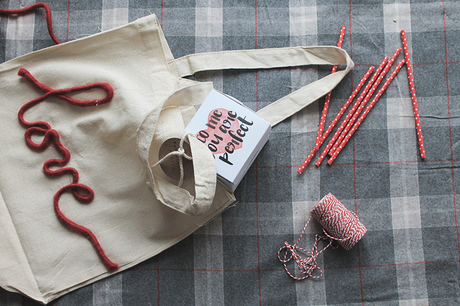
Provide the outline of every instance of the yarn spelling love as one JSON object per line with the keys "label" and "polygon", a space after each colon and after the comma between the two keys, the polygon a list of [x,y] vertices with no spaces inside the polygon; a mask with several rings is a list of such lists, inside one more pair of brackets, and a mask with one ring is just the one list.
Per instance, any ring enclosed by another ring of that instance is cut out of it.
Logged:
{"label": "yarn spelling love", "polygon": [[[90,203],[94,197],[94,193],[91,188],[83,184],[79,183],[79,173],[74,167],[65,167],[70,161],[71,155],[68,149],[64,146],[60,140],[59,132],[51,127],[49,123],[43,121],[31,122],[26,121],[24,117],[25,113],[30,109],[51,97],[57,98],[77,107],[91,107],[109,103],[113,97],[114,91],[111,85],[107,83],[98,83],[62,89],[54,89],[46,85],[39,82],[29,71],[24,68],[20,68],[18,75],[26,80],[36,88],[42,91],[43,95],[28,102],[21,107],[18,113],[18,119],[21,125],[27,128],[25,135],[26,144],[33,150],[39,152],[45,151],[49,146],[54,145],[55,149],[62,155],[62,159],[52,158],[45,162],[43,168],[43,172],[49,177],[56,177],[68,174],[72,176],[72,182],[58,190],[53,199],[54,208],[57,218],[69,229],[87,238],[91,243],[102,261],[109,271],[114,271],[118,269],[119,265],[109,259],[94,233],[87,228],[74,222],[64,215],[60,208],[59,201],[62,195],[67,192],[71,192],[76,200],[82,203]],[[78,100],[65,95],[90,90],[97,89],[104,91],[106,95],[103,99],[83,100]],[[42,142],[37,143],[31,138],[34,136],[43,136]],[[55,166],[62,167],[56,170]]]}
{"label": "yarn spelling love", "polygon": [[[278,250],[278,258],[283,264],[285,270],[289,276],[296,280],[302,280],[309,277],[314,278],[320,278],[323,274],[322,270],[317,263],[317,257],[329,247],[332,245],[333,241],[337,241],[344,249],[349,250],[363,237],[367,230],[363,224],[359,220],[356,214],[348,210],[329,192],[311,211],[311,215],[304,227],[296,243],[292,245],[287,242]],[[311,250],[300,247],[299,243],[304,234],[312,216],[320,223],[323,229],[325,236],[315,235],[315,241]],[[302,278],[292,274],[287,267],[287,263],[292,259],[294,259],[301,273],[305,274]],[[318,251],[318,242],[321,240],[329,240],[329,243],[322,249]],[[305,259],[299,252],[306,254]],[[284,256],[281,255],[284,250]]]}

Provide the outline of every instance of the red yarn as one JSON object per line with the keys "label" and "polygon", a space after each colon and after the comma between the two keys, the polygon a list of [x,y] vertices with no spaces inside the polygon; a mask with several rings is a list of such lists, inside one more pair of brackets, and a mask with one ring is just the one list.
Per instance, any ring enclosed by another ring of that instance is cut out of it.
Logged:
{"label": "red yarn", "polygon": [[20,9],[0,9],[0,14],[9,15],[23,15],[31,12],[39,8],[45,8],[47,26],[49,34],[52,39],[56,44],[60,44],[60,42],[56,37],[54,34],[52,23],[52,13],[50,8],[47,4],[40,2],[39,2],[28,7]]}
{"label": "red yarn", "polygon": [[[53,89],[41,83],[37,80],[25,69],[21,67],[18,74],[43,92],[43,95],[30,101],[22,106],[18,113],[18,119],[21,124],[27,128],[25,135],[25,139],[28,146],[35,151],[42,152],[52,144],[63,158],[59,159],[51,159],[45,162],[43,168],[44,173],[50,177],[60,176],[66,174],[72,175],[73,179],[72,183],[61,188],[54,196],[54,209],[58,219],[67,227],[71,230],[85,237],[91,242],[97,253],[108,270],[112,271],[118,269],[119,265],[113,262],[108,258],[96,237],[90,230],[72,221],[65,216],[60,209],[59,204],[59,200],[62,194],[66,192],[71,192],[76,200],[82,203],[88,203],[92,201],[94,197],[94,192],[90,187],[79,183],[79,173],[75,168],[69,167],[64,167],[70,160],[71,155],[68,149],[64,147],[60,140],[59,133],[51,127],[48,123],[43,121],[32,122],[27,122],[24,118],[25,112],[34,106],[52,96],[65,101],[73,105],[82,107],[95,106],[110,102],[113,96],[113,90],[109,83],[97,83],[64,89]],[[68,94],[91,89],[102,89],[106,94],[105,98],[92,100],[79,100],[64,96]],[[42,143],[35,143],[32,139],[33,134],[43,136]],[[57,166],[65,168],[52,169]]]}

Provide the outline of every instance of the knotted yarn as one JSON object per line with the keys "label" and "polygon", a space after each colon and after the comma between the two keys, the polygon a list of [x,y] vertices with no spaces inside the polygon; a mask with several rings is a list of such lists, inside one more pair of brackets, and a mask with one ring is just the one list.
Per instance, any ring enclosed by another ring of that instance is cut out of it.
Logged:
{"label": "knotted yarn", "polygon": [[[317,257],[330,246],[332,245],[333,241],[337,241],[344,249],[349,250],[362,238],[367,231],[364,225],[360,222],[358,217],[354,212],[350,211],[329,192],[310,212],[311,215],[305,225],[296,243],[292,245],[287,242],[278,250],[278,259],[283,263],[285,270],[289,276],[297,280],[302,280],[309,277],[314,278],[320,278],[323,274],[322,270],[317,263]],[[320,223],[323,229],[325,236],[315,235],[315,241],[311,251],[298,246],[304,234],[312,216]],[[292,274],[287,267],[287,263],[292,259],[295,260],[300,271],[306,276],[298,277]],[[329,240],[329,243],[322,249],[318,252],[318,242],[321,240]],[[304,259],[298,252],[299,250],[307,255]],[[312,274],[316,269],[320,274]],[[281,255],[284,250],[284,256]]]}

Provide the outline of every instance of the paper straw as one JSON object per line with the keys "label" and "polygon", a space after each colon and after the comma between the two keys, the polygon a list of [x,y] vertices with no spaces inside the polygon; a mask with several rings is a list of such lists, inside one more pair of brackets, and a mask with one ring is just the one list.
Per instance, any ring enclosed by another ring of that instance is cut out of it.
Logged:
{"label": "paper straw", "polygon": [[326,139],[345,111],[354,99],[374,69],[374,66],[371,66],[367,71],[363,78],[360,81],[350,96],[340,110],[324,133],[316,143],[313,149],[307,157],[297,172],[301,174],[305,168],[319,149],[325,139]]}
{"label": "paper straw", "polygon": [[402,59],[390,75],[376,95],[366,108],[359,118],[350,130],[342,142],[332,156],[328,161],[328,163],[330,166],[337,157],[348,141],[352,136],[362,122],[379,99],[383,93],[390,84],[405,62],[405,59]]}
{"label": "paper straw", "polygon": [[[330,103],[331,96],[331,92],[328,92],[326,96],[321,117],[315,146],[316,146],[322,135],[325,123],[329,105]],[[340,31],[338,43],[337,42],[337,47],[341,48],[343,43],[344,36],[346,28],[345,26],[342,26]],[[331,74],[335,73],[337,70],[337,65],[334,65],[332,68]]]}
{"label": "paper straw", "polygon": [[416,126],[417,135],[421,157],[421,158],[425,158],[426,156],[421,126],[417,101],[414,83],[413,75],[407,42],[406,34],[404,30],[402,30],[401,35],[404,52],[407,71],[408,77],[411,96]]}
{"label": "paper straw", "polygon": [[314,165],[319,166],[324,158],[325,158],[327,154],[332,147],[342,131],[345,127],[348,121],[353,115],[355,111],[358,107],[360,103],[364,98],[376,79],[384,68],[388,60],[388,57],[385,57],[378,67],[360,95],[357,100],[349,111],[339,127],[325,148]]}
{"label": "paper straw", "polygon": [[340,136],[337,140],[332,148],[328,153],[331,157],[334,152],[341,143],[344,138],[364,108],[366,104],[370,99],[391,67],[394,62],[401,51],[399,47],[388,62],[384,69],[379,76],[368,93],[355,112],[343,130]]}
{"label": "paper straw", "polygon": [[[297,171],[300,175],[311,160],[318,150],[319,149],[314,149],[320,146],[321,138],[323,134],[324,125],[325,127],[326,118],[330,102],[332,91],[326,94],[323,108],[316,139],[315,144],[315,148],[311,151],[302,165]],[[337,45],[340,49],[342,46],[346,28],[343,24],[341,28]],[[337,70],[337,65],[333,65],[332,69],[331,74],[335,73]]]}

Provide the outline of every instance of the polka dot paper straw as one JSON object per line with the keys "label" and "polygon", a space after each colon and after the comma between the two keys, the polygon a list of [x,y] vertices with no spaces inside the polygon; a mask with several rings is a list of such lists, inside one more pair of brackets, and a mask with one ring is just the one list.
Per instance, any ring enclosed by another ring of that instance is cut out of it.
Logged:
{"label": "polka dot paper straw", "polygon": [[371,66],[356,87],[350,96],[340,110],[324,133],[316,143],[315,146],[307,157],[304,162],[298,170],[297,173],[301,174],[305,168],[319,149],[322,144],[328,136],[343,114],[348,107],[354,99],[374,69],[375,67]]}
{"label": "polka dot paper straw", "polygon": [[359,118],[348,133],[345,138],[339,146],[332,156],[328,161],[328,164],[331,165],[351,137],[376,103],[386,89],[404,64],[406,59],[402,59],[390,75],[376,95],[366,108]]}
{"label": "polka dot paper straw", "polygon": [[366,104],[370,99],[391,67],[394,62],[401,51],[399,47],[388,62],[384,69],[379,76],[368,93],[355,112],[352,117],[349,121],[334,145],[328,154],[332,156],[334,152],[341,143],[356,120],[361,112],[364,108]]}
{"label": "polka dot paper straw", "polygon": [[378,67],[377,69],[367,84],[355,103],[353,105],[337,130],[325,148],[314,165],[319,166],[324,158],[325,158],[327,154],[332,147],[346,125],[349,120],[353,115],[355,111],[358,107],[375,81],[378,77],[380,73],[384,68],[389,58],[385,57]]}
{"label": "polka dot paper straw", "polygon": [[[329,105],[331,97],[331,92],[329,92],[326,96],[321,117],[318,131],[317,136],[315,148],[322,135],[325,123]],[[346,28],[345,26],[342,26],[340,32],[337,47],[341,48],[343,43],[344,36]],[[337,70],[337,65],[334,65],[332,68],[331,74],[336,72]]]}
{"label": "polka dot paper straw", "polygon": [[[297,171],[300,175],[319,149],[316,148],[321,145],[320,141],[322,136],[327,114],[330,101],[331,97],[331,91],[325,96],[325,100],[319,126],[314,148],[307,157],[302,165]],[[339,38],[337,46],[341,48],[342,46],[346,28],[345,26],[342,26],[340,31]],[[337,65],[334,65],[332,68],[331,74],[337,72]]]}
{"label": "polka dot paper straw", "polygon": [[407,42],[406,34],[404,30],[402,30],[401,35],[404,52],[407,71],[411,96],[413,107],[414,115],[416,126],[417,136],[420,150],[421,158],[425,158],[426,156],[423,138],[420,121],[418,106],[415,90],[412,69],[411,64]]}
{"label": "polka dot paper straw", "polygon": [[[364,84],[367,80],[374,69],[374,66],[371,66],[367,71],[364,76],[360,81],[352,93],[333,120],[321,138],[321,144],[327,138],[329,134],[340,119],[343,114],[348,107],[356,96]],[[319,150],[319,146],[315,147]]]}

